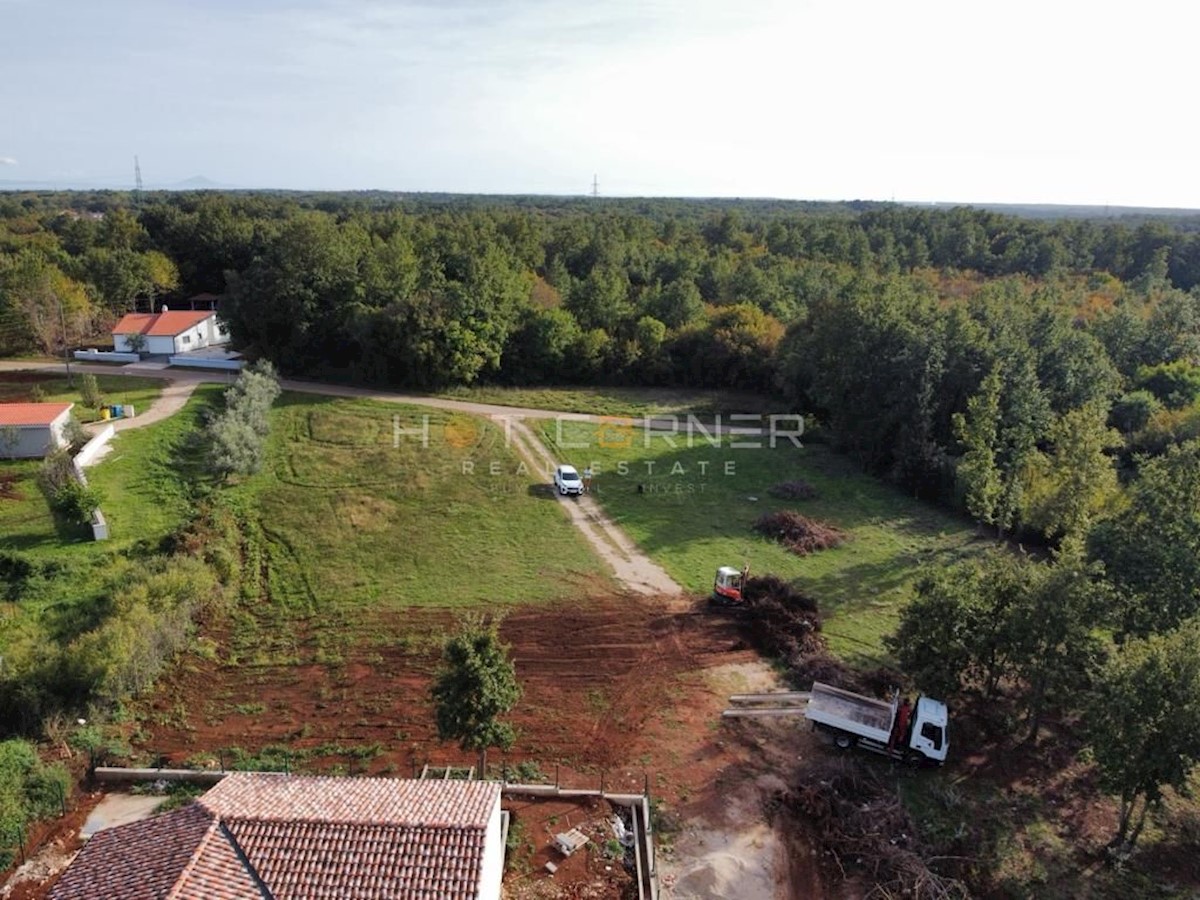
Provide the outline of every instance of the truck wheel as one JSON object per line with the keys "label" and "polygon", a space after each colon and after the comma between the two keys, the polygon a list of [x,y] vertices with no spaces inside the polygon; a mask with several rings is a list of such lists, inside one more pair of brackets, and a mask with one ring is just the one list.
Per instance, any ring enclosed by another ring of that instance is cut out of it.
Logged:
{"label": "truck wheel", "polygon": [[834,743],[837,748],[843,750],[847,750],[851,748],[854,742],[852,737],[847,734],[843,734],[839,733],[834,736]]}

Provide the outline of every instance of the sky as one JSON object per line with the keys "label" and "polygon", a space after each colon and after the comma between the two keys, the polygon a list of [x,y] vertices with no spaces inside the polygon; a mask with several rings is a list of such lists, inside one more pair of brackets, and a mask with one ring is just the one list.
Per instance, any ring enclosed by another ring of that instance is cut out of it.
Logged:
{"label": "sky", "polygon": [[1194,48],[1200,9],[1185,1],[991,0],[379,0],[0,0],[0,181],[132,187],[135,154],[147,187],[171,185],[198,175],[230,187],[566,194],[589,194],[594,175],[604,196],[736,196],[953,202],[1076,203],[1200,208],[1200,116],[1196,116]]}

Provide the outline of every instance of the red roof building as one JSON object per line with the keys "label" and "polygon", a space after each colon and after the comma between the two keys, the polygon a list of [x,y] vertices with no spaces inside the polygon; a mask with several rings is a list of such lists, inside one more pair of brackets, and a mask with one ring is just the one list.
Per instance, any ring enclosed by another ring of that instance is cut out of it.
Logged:
{"label": "red roof building", "polygon": [[316,777],[234,772],[191,805],[147,820],[101,831],[92,837],[49,894],[50,900],[106,900],[110,898],[194,900],[317,900],[321,898],[352,900],[499,900],[503,862],[499,784],[482,782]]}
{"label": "red roof building", "polygon": [[172,354],[185,352],[227,342],[228,337],[214,310],[184,311],[172,311],[165,309],[158,313],[132,313],[124,315],[113,328],[114,349],[118,352],[137,352],[138,348],[150,354]]}
{"label": "red roof building", "polygon": [[0,403],[0,458],[41,458],[52,450],[65,446],[67,442],[64,430],[74,403]]}

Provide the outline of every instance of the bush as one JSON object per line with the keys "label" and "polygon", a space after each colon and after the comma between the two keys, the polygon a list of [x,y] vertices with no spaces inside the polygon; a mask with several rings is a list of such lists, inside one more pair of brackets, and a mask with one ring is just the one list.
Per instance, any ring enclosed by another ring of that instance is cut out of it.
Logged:
{"label": "bush", "polygon": [[63,436],[67,442],[70,454],[75,454],[79,452],[91,437],[74,415],[69,415],[63,430]]}
{"label": "bush", "polygon": [[89,373],[84,373],[81,378],[80,388],[83,404],[89,408],[97,411],[104,403],[104,399],[97,382],[95,376]]}
{"label": "bush", "polygon": [[8,865],[11,861],[18,831],[25,828],[30,821],[57,814],[62,800],[70,791],[70,776],[61,765],[45,766],[37,755],[34,745],[27,741],[15,739],[0,742],[0,867]]}
{"label": "bush", "polygon": [[798,555],[804,555],[837,546],[847,540],[847,535],[838,529],[815,520],[810,519],[794,511],[781,511],[766,514],[759,518],[753,526],[756,531],[783,544],[786,548]]}
{"label": "bush", "polygon": [[54,507],[68,520],[77,524],[86,524],[90,522],[95,512],[103,501],[103,495],[98,488],[71,479],[56,489],[51,497]]}
{"label": "bush", "polygon": [[242,372],[237,381],[225,394],[226,408],[209,423],[206,432],[210,447],[210,467],[215,474],[226,478],[232,475],[250,475],[261,469],[270,421],[270,408],[281,391],[274,368],[265,360]]}

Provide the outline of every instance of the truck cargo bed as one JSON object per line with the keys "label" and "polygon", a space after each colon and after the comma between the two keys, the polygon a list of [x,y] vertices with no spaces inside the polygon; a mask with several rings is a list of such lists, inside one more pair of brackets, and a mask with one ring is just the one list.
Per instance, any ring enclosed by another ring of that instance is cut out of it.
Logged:
{"label": "truck cargo bed", "polygon": [[806,713],[806,717],[813,721],[849,731],[871,739],[887,742],[894,717],[894,708],[891,703],[866,697],[818,682],[814,683]]}

